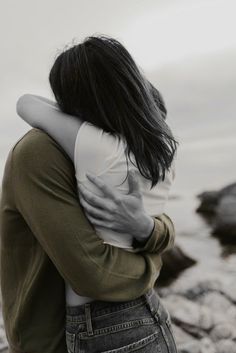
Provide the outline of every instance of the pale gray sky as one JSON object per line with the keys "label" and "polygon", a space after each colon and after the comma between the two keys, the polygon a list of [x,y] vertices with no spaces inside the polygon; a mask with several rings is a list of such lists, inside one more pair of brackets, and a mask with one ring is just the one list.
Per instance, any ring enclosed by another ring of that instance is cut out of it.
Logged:
{"label": "pale gray sky", "polygon": [[[234,140],[235,115],[236,57],[236,25],[234,17],[236,8],[236,0],[129,0],[125,1],[111,0],[49,0],[34,1],[30,0],[1,0],[0,9],[0,37],[1,41],[0,90],[0,178],[9,148],[30,128],[15,113],[15,104],[20,95],[28,92],[52,97],[48,83],[48,74],[56,53],[74,39],[78,41],[91,34],[101,33],[113,36],[122,42],[133,56],[137,63],[164,95],[169,111],[169,119],[178,135],[184,143],[182,149],[187,148],[193,139],[207,139],[209,135],[217,141],[221,138],[221,131],[228,137],[228,141]],[[225,124],[221,125],[224,118]]]}

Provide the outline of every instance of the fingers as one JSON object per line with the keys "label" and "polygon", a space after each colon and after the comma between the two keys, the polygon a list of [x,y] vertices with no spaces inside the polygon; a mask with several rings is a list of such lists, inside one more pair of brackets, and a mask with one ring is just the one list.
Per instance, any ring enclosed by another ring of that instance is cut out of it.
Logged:
{"label": "fingers", "polygon": [[87,173],[86,175],[90,181],[96,185],[104,194],[104,195],[109,197],[111,199],[116,199],[116,194],[113,190],[112,187],[107,184],[105,184],[103,180],[97,176],[95,176],[91,174]]}
{"label": "fingers", "polygon": [[111,221],[111,215],[106,212],[103,210],[92,207],[83,197],[80,197],[80,202],[82,206],[85,210],[86,211],[86,215],[88,218],[91,217],[98,219],[99,219],[103,220],[107,222],[107,221]]}
{"label": "fingers", "polygon": [[128,178],[129,189],[129,193],[136,196],[140,198],[142,197],[141,187],[140,186],[138,176],[137,178],[136,173],[134,170],[130,170],[132,171],[129,171]]}
{"label": "fingers", "polygon": [[88,219],[92,224],[92,225],[96,227],[96,226],[101,227],[108,229],[113,230],[113,223],[109,221],[105,221],[103,220],[97,219],[89,215],[86,215],[86,216]]}
{"label": "fingers", "polygon": [[84,185],[80,184],[79,185],[79,192],[88,203],[93,206],[99,208],[107,210],[109,207],[107,200],[95,194],[86,188]]}

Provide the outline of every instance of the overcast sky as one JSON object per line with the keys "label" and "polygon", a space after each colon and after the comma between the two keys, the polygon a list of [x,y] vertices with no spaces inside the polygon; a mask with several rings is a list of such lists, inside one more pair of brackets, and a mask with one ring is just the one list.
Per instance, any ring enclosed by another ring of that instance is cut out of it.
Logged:
{"label": "overcast sky", "polygon": [[[44,95],[52,98],[48,83],[48,74],[56,53],[73,40],[79,41],[88,35],[99,33],[113,36],[123,43],[146,74],[163,93],[169,110],[169,119],[176,129],[176,133],[184,140],[183,148],[190,147],[192,138],[197,137],[197,130],[203,139],[209,137],[209,131],[212,131],[212,137],[219,143],[222,131],[234,144],[235,114],[236,70],[236,27],[235,20],[236,0],[129,0],[125,1],[111,0],[43,0],[39,1],[25,0],[1,0],[0,9],[0,37],[1,41],[0,90],[0,178],[9,148],[30,128],[16,114],[15,105],[19,96],[24,93],[32,93]],[[215,129],[203,129],[203,123]],[[224,115],[225,125],[221,124]]]}

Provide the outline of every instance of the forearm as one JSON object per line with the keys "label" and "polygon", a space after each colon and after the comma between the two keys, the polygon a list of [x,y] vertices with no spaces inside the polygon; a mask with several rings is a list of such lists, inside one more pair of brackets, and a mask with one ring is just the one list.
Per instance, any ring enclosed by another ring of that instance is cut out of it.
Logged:
{"label": "forearm", "polygon": [[39,128],[43,128],[43,125],[46,120],[51,111],[55,110],[59,111],[58,104],[44,97],[39,96],[30,94],[24,94],[17,100],[16,107],[17,114],[25,121],[33,127]]}
{"label": "forearm", "polygon": [[19,116],[26,122],[33,127],[41,129],[51,136],[64,150],[68,155],[73,162],[74,156],[74,148],[78,130],[82,122],[80,118],[62,112],[59,107],[58,104],[44,97],[39,96],[30,94],[25,94],[19,98],[16,105],[16,109]]}
{"label": "forearm", "polygon": [[47,98],[43,96],[36,95],[32,95],[30,94],[29,96],[35,99],[39,99],[38,100],[46,103],[51,106],[56,107],[59,111],[59,108],[58,103]]}

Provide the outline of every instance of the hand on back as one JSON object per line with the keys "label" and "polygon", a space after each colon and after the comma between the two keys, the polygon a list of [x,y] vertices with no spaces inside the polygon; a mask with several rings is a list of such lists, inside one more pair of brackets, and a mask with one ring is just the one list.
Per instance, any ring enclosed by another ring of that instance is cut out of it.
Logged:
{"label": "hand on back", "polygon": [[102,227],[113,230],[119,233],[127,233],[133,235],[138,240],[144,240],[152,230],[154,222],[151,216],[150,216],[145,212],[142,195],[137,175],[136,177],[134,171],[130,171],[128,175],[129,193],[125,195],[120,193],[118,190],[114,189],[109,185],[104,183],[101,177],[90,175],[92,174],[87,174],[88,179],[98,187],[103,193],[102,197],[95,194],[82,185],[79,189],[79,198],[82,206],[86,212],[86,216],[93,225]]}

